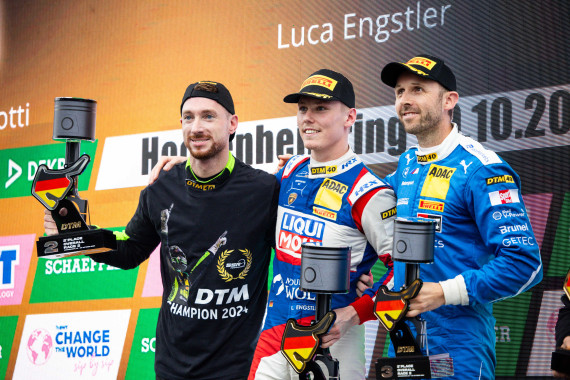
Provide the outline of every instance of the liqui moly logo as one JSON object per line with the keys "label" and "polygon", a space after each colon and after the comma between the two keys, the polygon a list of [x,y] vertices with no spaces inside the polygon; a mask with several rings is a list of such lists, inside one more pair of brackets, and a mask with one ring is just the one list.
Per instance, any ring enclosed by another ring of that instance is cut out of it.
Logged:
{"label": "liqui moly logo", "polygon": [[520,201],[519,196],[518,189],[504,189],[506,190],[501,190],[489,193],[490,201],[493,206],[497,205],[513,203],[519,203]]}
{"label": "liqui moly logo", "polygon": [[306,242],[321,242],[323,237],[325,223],[320,221],[288,213],[284,213],[281,223],[279,235],[279,240],[278,244],[281,249],[292,251],[297,253],[301,253],[301,245]]}

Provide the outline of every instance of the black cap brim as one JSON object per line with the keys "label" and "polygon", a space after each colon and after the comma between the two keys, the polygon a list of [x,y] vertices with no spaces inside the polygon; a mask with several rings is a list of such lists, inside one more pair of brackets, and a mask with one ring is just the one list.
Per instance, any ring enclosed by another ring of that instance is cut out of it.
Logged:
{"label": "black cap brim", "polygon": [[381,73],[381,80],[386,84],[391,87],[395,87],[398,79],[401,74],[405,71],[413,73],[417,75],[417,73],[412,70],[405,65],[401,63],[397,62],[393,62],[386,65],[383,69]]}

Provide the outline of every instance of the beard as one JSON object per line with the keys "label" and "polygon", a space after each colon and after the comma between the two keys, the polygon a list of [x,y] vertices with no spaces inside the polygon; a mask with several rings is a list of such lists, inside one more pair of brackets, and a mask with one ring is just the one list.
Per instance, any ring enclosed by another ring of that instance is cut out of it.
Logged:
{"label": "beard", "polygon": [[[224,145],[217,142],[210,136],[211,140],[210,141],[212,142],[210,148],[206,150],[201,149],[199,150],[194,150],[190,142],[186,145],[189,150],[191,155],[196,159],[202,160],[206,160],[214,157],[224,150]],[[204,135],[193,135],[189,137],[191,141],[191,139],[204,137]]]}
{"label": "beard", "polygon": [[[424,112],[420,113],[420,117],[419,122],[404,122],[400,116],[400,121],[404,127],[405,132],[416,136],[428,134],[433,131],[437,130],[442,120],[442,114],[437,112],[438,109],[441,109],[441,100],[434,108],[428,109]],[[410,107],[404,107],[401,112],[402,114],[408,111],[417,111]]]}

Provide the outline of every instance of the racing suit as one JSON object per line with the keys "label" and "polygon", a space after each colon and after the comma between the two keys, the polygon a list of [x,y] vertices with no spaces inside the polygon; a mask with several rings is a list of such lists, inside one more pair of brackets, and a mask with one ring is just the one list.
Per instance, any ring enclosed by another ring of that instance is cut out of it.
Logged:
{"label": "racing suit", "polygon": [[[520,294],[538,283],[542,278],[542,266],[539,251],[523,201],[519,176],[497,154],[484,148],[477,142],[460,134],[455,124],[453,130],[440,145],[427,149],[416,147],[401,155],[397,170],[386,178],[397,194],[397,217],[421,217],[436,220],[434,264],[420,264],[420,278],[425,282],[440,282],[445,296],[445,305],[420,315],[426,320],[429,354],[449,353],[452,358],[457,379],[493,379],[496,366],[494,320],[491,303]],[[399,291],[405,280],[405,262],[394,261],[394,288]],[[377,289],[378,283],[362,297]]]}
{"label": "racing suit", "polygon": [[158,377],[169,379],[244,379],[248,374],[257,338],[262,323],[267,295],[267,272],[273,243],[279,185],[274,176],[252,168],[237,160],[230,154],[228,164],[221,175],[209,182],[201,182],[193,178],[189,165],[179,164],[167,172],[162,172],[155,183],[142,190],[137,210],[127,226],[125,240],[118,240],[118,251],[90,255],[94,260],[125,269],[134,268],[147,259],[159,243],[163,294],[156,332],[155,370]]}
{"label": "racing suit", "polygon": [[[346,294],[333,294],[331,303],[332,309],[353,305],[359,314],[364,306],[356,296],[356,284],[360,275],[368,272],[379,257],[389,269],[380,281],[385,284],[392,280],[391,255],[395,199],[392,189],[366,167],[353,151],[349,151],[337,160],[324,163],[316,162],[308,156],[293,156],[276,176],[281,183],[276,232],[276,253],[273,262],[273,276],[264,324],[256,350],[249,379],[281,379],[298,378],[280,351],[280,347],[286,321],[290,318],[296,318],[300,324],[308,325],[315,315],[315,294],[300,290],[301,245],[305,242],[317,242],[329,247],[351,246],[350,291]],[[341,379],[364,379],[365,368],[364,347],[364,326],[354,326],[337,342],[331,347],[331,355],[339,361]]]}

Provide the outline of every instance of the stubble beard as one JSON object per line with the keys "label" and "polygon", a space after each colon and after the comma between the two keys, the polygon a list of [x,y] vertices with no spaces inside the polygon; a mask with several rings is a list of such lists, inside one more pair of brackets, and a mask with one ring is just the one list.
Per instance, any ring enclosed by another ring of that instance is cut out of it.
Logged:
{"label": "stubble beard", "polygon": [[[224,145],[217,142],[212,139],[212,144],[210,148],[206,150],[197,150],[192,147],[191,142],[187,146],[189,150],[191,155],[196,159],[201,160],[205,160],[210,159],[216,156],[223,151]],[[200,136],[191,136],[190,139],[202,137]]]}
{"label": "stubble beard", "polygon": [[[428,135],[434,131],[436,131],[442,120],[442,115],[434,110],[441,108],[441,100],[436,106],[436,107],[428,110],[424,113],[420,113],[420,121],[414,124],[406,123],[400,116],[400,121],[403,125],[406,132],[407,133],[417,136],[423,136]],[[411,106],[402,110],[402,113],[406,111],[410,110]]]}

